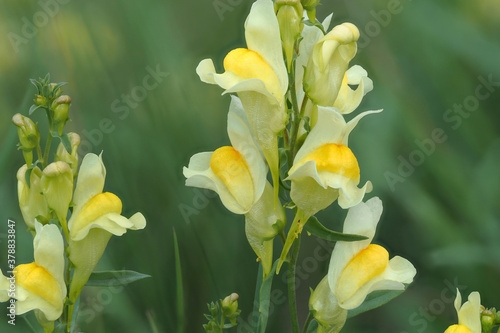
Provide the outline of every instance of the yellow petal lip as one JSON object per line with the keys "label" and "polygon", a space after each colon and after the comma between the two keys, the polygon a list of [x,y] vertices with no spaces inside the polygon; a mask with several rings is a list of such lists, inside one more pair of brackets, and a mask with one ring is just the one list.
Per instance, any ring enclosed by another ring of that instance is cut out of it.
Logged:
{"label": "yellow petal lip", "polygon": [[318,172],[323,170],[342,175],[348,178],[355,180],[359,179],[360,175],[360,169],[356,158],[348,146],[332,143],[327,143],[317,148],[305,156],[302,163],[299,163],[299,165],[311,160],[315,160]]}
{"label": "yellow petal lip", "polygon": [[56,280],[45,268],[34,263],[18,265],[16,268],[17,273],[15,273],[16,283],[18,284],[30,292],[41,297],[52,305],[57,308],[62,307],[62,297],[58,282]]}
{"label": "yellow petal lip", "polygon": [[230,146],[226,146],[220,148],[213,152],[210,162],[210,167],[213,173],[222,181],[236,201],[245,209],[250,209],[253,203],[254,195],[254,186],[253,179],[248,166],[241,154],[237,150]]}
{"label": "yellow petal lip", "polygon": [[462,325],[453,325],[449,327],[444,333],[472,333],[466,326]]}
{"label": "yellow petal lip", "polygon": [[356,291],[369,281],[383,273],[386,269],[389,263],[389,255],[386,249],[381,246],[374,244],[370,244],[369,246],[355,255],[345,267],[341,273],[337,282],[337,292],[336,296],[341,304],[356,293]]}
{"label": "yellow petal lip", "polygon": [[262,80],[270,92],[279,100],[281,99],[281,86],[278,77],[271,67],[257,52],[243,48],[237,48],[227,54],[224,60],[224,69],[235,74],[244,79],[249,79],[256,78]]}
{"label": "yellow petal lip", "polygon": [[71,225],[70,230],[73,235],[77,234],[79,230],[82,230],[85,226],[94,221],[99,217],[109,213],[114,213],[121,214],[122,208],[122,203],[120,199],[114,194],[109,192],[106,192],[97,194],[90,199],[81,209],[75,219],[74,223]]}

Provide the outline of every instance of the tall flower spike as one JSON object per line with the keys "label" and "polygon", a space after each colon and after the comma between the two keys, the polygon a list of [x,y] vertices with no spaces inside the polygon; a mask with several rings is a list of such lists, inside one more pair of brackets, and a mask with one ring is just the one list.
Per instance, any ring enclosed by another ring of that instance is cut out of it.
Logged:
{"label": "tall flower spike", "polygon": [[371,190],[371,183],[367,182],[362,189],[356,187],[360,181],[360,171],[356,157],[348,147],[348,137],[361,118],[369,114],[381,112],[381,110],[364,112],[347,123],[339,112],[333,108],[318,107],[318,118],[317,125],[313,128],[295,157],[294,162],[287,179],[292,181],[291,198],[299,208],[305,212],[306,216],[310,216],[327,207],[338,198],[340,207],[346,209],[360,203],[365,193]]}
{"label": "tall flower spike", "polygon": [[87,154],[84,158],[81,165],[74,196],[74,211],[68,223],[70,235],[69,245],[71,261],[75,267],[69,294],[70,301],[75,302],[79,294],[102,255],[112,235],[122,236],[128,229],[133,230],[143,229],[146,225],[146,220],[140,212],[128,218],[121,215],[122,207],[122,201],[115,195],[108,192],[102,193],[104,186],[106,171],[101,157],[94,154]]}
{"label": "tall flower spike", "polygon": [[41,193],[42,191],[40,182],[42,176],[42,172],[37,166],[32,170],[30,176],[30,184],[28,185],[26,178],[27,165],[23,165],[17,172],[18,188],[18,198],[21,211],[24,220],[29,230],[35,231],[35,219],[47,223],[50,219],[49,208],[45,199]]}
{"label": "tall flower spike", "polygon": [[340,307],[337,300],[331,291],[328,282],[328,276],[325,276],[318,285],[311,295],[309,303],[310,312],[312,313],[319,325],[317,333],[338,333],[343,327],[347,319],[348,311]]}
{"label": "tall flower spike", "polygon": [[462,298],[459,290],[457,288],[457,295],[454,304],[456,310],[458,315],[458,320],[459,324],[450,326],[444,333],[481,333],[481,329],[480,308],[480,294],[477,292],[473,292],[469,295],[468,299],[469,300],[462,305]]}
{"label": "tall flower spike", "polygon": [[371,243],[382,212],[382,202],[377,196],[364,203],[361,203],[349,210],[344,224],[343,233],[356,234],[368,237],[368,239],[354,242],[337,242],[332,253],[328,274],[328,280],[331,290],[338,302],[339,306],[347,310],[353,309],[361,305],[369,293],[378,290],[404,290],[404,285],[412,282],[416,272],[414,267],[407,259],[397,256],[389,260],[389,255],[386,249],[381,246]]}
{"label": "tall flower spike", "polygon": [[278,23],[271,0],[257,0],[252,6],[250,13],[245,23],[245,36],[248,48],[238,48],[228,53],[224,60],[224,74],[217,74],[212,59],[206,59],[200,62],[196,71],[202,81],[211,84],[216,84],[225,89],[225,93],[237,93],[241,100],[252,130],[255,134],[272,174],[274,189],[275,204],[278,204],[279,178],[279,160],[277,134],[285,128],[287,118],[285,96],[288,86],[287,70],[284,62]]}
{"label": "tall flower spike", "polygon": [[[63,311],[63,306],[67,291],[64,279],[64,249],[63,240],[60,231],[56,225],[44,225],[37,222],[35,223],[36,235],[33,242],[34,248],[34,263],[18,265],[14,270],[16,283],[15,291],[16,305],[16,314],[20,315],[29,311],[35,310],[40,323],[45,327],[52,325],[52,322],[60,317]],[[7,301],[9,298],[8,293],[10,284],[6,277],[0,272],[0,301]]]}

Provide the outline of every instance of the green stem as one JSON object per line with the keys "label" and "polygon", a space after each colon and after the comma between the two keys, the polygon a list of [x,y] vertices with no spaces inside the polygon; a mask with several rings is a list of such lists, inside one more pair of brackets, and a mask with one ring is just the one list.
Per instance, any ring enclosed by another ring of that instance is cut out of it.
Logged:
{"label": "green stem", "polygon": [[49,123],[49,131],[46,142],[44,154],[42,162],[42,166],[43,168],[47,167],[48,163],[48,159],[50,151],[52,140],[52,133],[50,132],[54,131],[54,125],[49,108],[47,108],[46,111]]}
{"label": "green stem", "polygon": [[37,144],[37,152],[38,160],[41,161],[42,161],[43,157],[43,155],[41,149],[40,144]]}
{"label": "green stem", "polygon": [[296,287],[295,283],[296,263],[300,247],[300,234],[294,244],[293,251],[291,255],[290,261],[288,265],[288,274],[287,278],[288,286],[288,294],[290,313],[291,320],[293,333],[299,333],[300,331],[298,319],[296,299]]}
{"label": "green stem", "polygon": [[312,313],[310,312],[305,323],[303,328],[302,333],[306,333],[309,326],[312,321],[313,317]]}

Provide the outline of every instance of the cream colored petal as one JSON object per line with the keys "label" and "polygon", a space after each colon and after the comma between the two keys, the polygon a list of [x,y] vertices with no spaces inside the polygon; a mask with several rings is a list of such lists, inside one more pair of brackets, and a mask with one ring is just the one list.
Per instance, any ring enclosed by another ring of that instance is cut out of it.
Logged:
{"label": "cream colored petal", "polygon": [[242,105],[240,101],[237,97],[233,97],[231,103],[228,115],[228,133],[232,146],[241,154],[247,165],[252,177],[254,186],[254,198],[253,202],[257,202],[263,193],[266,183],[267,171],[267,167],[259,147],[255,141],[256,139],[251,131]]}
{"label": "cream colored petal", "polygon": [[33,242],[34,248],[34,258],[37,265],[45,268],[57,281],[62,292],[62,297],[66,297],[66,285],[64,279],[64,270],[65,266],[64,251],[64,244],[63,239],[58,227],[52,224],[43,226],[37,222],[35,223],[36,235]]}
{"label": "cream colored petal", "polygon": [[[368,78],[367,72],[361,66],[355,65],[350,68],[346,73],[347,80],[343,81],[338,95],[333,106],[339,109],[342,114],[348,114],[357,108],[366,94],[373,89],[373,84],[372,80]],[[359,85],[354,91],[350,86],[353,85]]]}
{"label": "cream colored petal", "polygon": [[9,300],[10,299],[9,295],[10,283],[6,276],[4,276],[1,269],[0,270],[0,302],[5,302]]}
{"label": "cream colored petal", "polygon": [[473,292],[468,296],[468,301],[464,303],[458,312],[458,320],[460,325],[463,325],[470,329],[474,333],[481,333],[480,309],[481,303],[480,298],[480,294],[477,292]]}
{"label": "cream colored petal", "polygon": [[134,225],[128,229],[135,230],[140,230],[145,228],[146,226],[146,220],[142,213],[138,213],[140,212],[136,213],[129,218],[129,221]]}
{"label": "cream colored petal", "polygon": [[284,96],[288,88],[288,77],[286,67],[284,62],[279,29],[279,25],[274,10],[273,2],[270,0],[257,0],[252,6],[250,13],[245,23],[245,36],[248,49],[257,52],[271,67],[278,77],[281,89],[281,95]]}
{"label": "cream colored petal", "polygon": [[327,276],[324,277],[312,293],[309,302],[309,307],[316,320],[320,325],[321,332],[318,327],[318,332],[338,333],[342,329],[347,319],[348,311],[340,307],[337,300],[330,289]]}
{"label": "cream colored petal", "polygon": [[196,69],[196,72],[200,78],[201,81],[206,83],[213,84],[217,84],[214,78],[214,74],[216,74],[216,70],[213,61],[210,59],[203,59],[199,64]]}
{"label": "cream colored petal", "polygon": [[[266,103],[271,104],[280,104],[280,100],[279,100],[269,91],[264,82],[260,79],[254,78],[250,78],[252,79],[247,79],[237,82],[226,90],[223,94],[232,93],[253,92],[261,94],[266,97]],[[247,115],[248,117],[248,110]]]}
{"label": "cream colored petal", "polygon": [[363,200],[365,193],[371,192],[373,188],[371,182],[367,181],[362,188],[358,188],[357,185],[358,181],[347,180],[346,184],[338,189],[340,189],[339,194],[339,198],[338,202],[340,207],[347,209],[354,206],[358,204]]}
{"label": "cream colored petal", "polygon": [[294,164],[289,173],[293,173],[297,163],[308,154],[317,148],[327,143],[341,143],[344,130],[346,123],[342,115],[335,108],[318,106],[318,119],[316,124],[307,137],[303,145],[299,150],[294,160]]}
{"label": "cream colored petal", "polygon": [[454,302],[454,306],[456,310],[457,314],[458,314],[462,305],[462,299],[461,294],[458,288],[457,289],[457,294]]}
{"label": "cream colored petal", "polygon": [[[16,299],[18,300],[16,303],[16,314],[19,315],[23,314],[32,310],[38,309],[44,313],[47,319],[53,321],[58,319],[62,315],[63,307],[63,302],[62,298],[59,305],[55,306],[51,304],[41,296],[35,294],[28,291],[20,285],[16,284]],[[66,288],[64,288],[64,292],[66,293]]]}
{"label": "cream colored petal", "polygon": [[72,215],[76,215],[81,207],[94,196],[99,193],[102,193],[104,186],[106,174],[106,169],[102,161],[102,154],[98,156],[92,153],[88,153],[83,159],[77,180],[73,201],[76,207],[76,208]]}
{"label": "cream colored petal", "polygon": [[108,213],[98,217],[98,218],[91,222],[87,223],[80,229],[73,229],[71,232],[71,239],[74,241],[79,241],[85,238],[88,234],[90,230],[96,228],[105,230],[115,235],[120,236],[126,232],[128,228],[134,227],[134,224],[125,217],[117,213]]}
{"label": "cream colored petal", "polygon": [[368,111],[362,113],[355,117],[347,123],[342,132],[340,136],[341,136],[342,140],[341,141],[342,144],[347,146],[348,144],[348,139],[349,135],[361,119],[367,115],[372,114],[379,113],[383,111],[382,109],[378,110]]}
{"label": "cream colored petal", "polygon": [[343,233],[350,234],[356,234],[368,237],[368,239],[354,242],[337,242],[333,251],[328,272],[329,282],[333,293],[336,294],[336,286],[340,275],[346,266],[356,254],[369,246],[375,234],[376,228],[382,213],[382,202],[378,197],[374,197],[365,203],[361,203],[349,209],[348,213],[344,222]]}

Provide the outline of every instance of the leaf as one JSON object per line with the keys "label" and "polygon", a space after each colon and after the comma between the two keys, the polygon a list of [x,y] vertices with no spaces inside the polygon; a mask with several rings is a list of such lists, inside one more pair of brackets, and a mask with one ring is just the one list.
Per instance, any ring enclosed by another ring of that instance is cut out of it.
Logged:
{"label": "leaf", "polygon": [[318,323],[314,318],[309,325],[307,331],[307,333],[313,333],[317,331],[318,327]]}
{"label": "leaf", "polygon": [[309,232],[315,236],[329,241],[344,241],[348,242],[353,241],[358,241],[363,240],[368,238],[365,236],[350,234],[346,234],[338,232],[333,231],[323,226],[316,217],[312,216],[305,225],[304,228]]}
{"label": "leaf", "polygon": [[180,259],[179,248],[176,233],[174,228],[173,232],[174,238],[175,268],[176,266],[176,279],[177,301],[177,314],[178,328],[178,332],[181,333],[185,331],[184,308],[184,303],[183,286],[181,264]]}
{"label": "leaf", "polygon": [[405,291],[407,286],[405,286],[405,290],[376,291],[369,294],[363,303],[358,307],[352,310],[349,310],[347,318],[351,318],[360,314],[379,307],[385,304],[400,295]]}
{"label": "leaf", "polygon": [[138,272],[127,270],[123,270],[119,271],[107,271],[93,272],[85,286],[102,286],[106,287],[117,286],[123,286],[128,284],[142,279],[152,277],[149,275],[143,274]]}
{"label": "leaf", "polygon": [[70,154],[72,153],[72,149],[70,140],[67,134],[68,133],[63,133],[60,137],[60,139],[67,152]]}
{"label": "leaf", "polygon": [[[257,276],[256,288],[255,286],[254,305],[252,315],[258,313],[259,311],[259,305],[260,305],[259,301],[259,297],[261,288],[263,281],[263,267],[260,263]],[[257,321],[256,326],[253,326],[252,329],[253,332],[259,332],[260,330],[260,321]]]}
{"label": "leaf", "polygon": [[269,275],[264,279],[260,288],[259,297],[259,305],[260,319],[261,317],[260,324],[260,332],[265,333],[269,315],[270,301],[271,290],[273,278],[275,274],[279,260],[276,260],[273,265],[272,269]]}
{"label": "leaf", "polygon": [[32,105],[31,106],[29,110],[29,115],[30,115],[35,111],[40,108],[42,107],[34,104]]}
{"label": "leaf", "polygon": [[304,24],[309,26],[316,27],[322,31],[325,36],[326,34],[325,30],[323,26],[320,22],[316,20],[316,21],[317,22],[313,23],[309,20],[304,20],[303,22]]}

